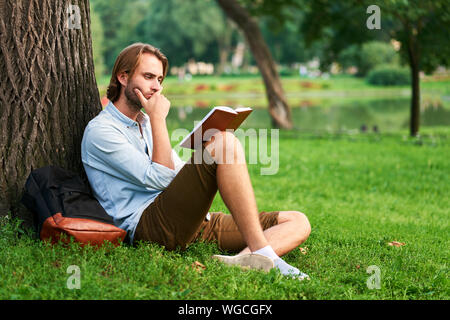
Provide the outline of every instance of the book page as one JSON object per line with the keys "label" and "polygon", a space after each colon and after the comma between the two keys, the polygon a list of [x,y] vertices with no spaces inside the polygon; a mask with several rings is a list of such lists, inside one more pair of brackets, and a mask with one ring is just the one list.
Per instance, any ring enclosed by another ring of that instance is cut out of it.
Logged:
{"label": "book page", "polygon": [[231,108],[227,106],[218,106],[214,107],[214,109],[218,109],[223,111],[232,113],[236,114],[237,112],[238,111],[234,110]]}
{"label": "book page", "polygon": [[233,111],[239,112],[237,113],[241,112],[253,110],[249,107],[239,107],[240,108],[237,108]]}

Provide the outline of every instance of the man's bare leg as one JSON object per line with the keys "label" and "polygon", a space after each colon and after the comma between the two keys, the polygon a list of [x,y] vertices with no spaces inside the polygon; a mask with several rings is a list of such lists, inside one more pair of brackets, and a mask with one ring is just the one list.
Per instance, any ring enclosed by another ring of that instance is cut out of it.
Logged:
{"label": "man's bare leg", "polygon": [[217,178],[218,188],[224,202],[230,211],[237,226],[248,246],[249,251],[263,255],[269,258],[273,261],[275,267],[280,270],[282,274],[298,277],[300,279],[310,278],[307,275],[301,272],[296,268],[291,266],[279,257],[270,245],[265,236],[259,221],[258,212],[254,195],[245,160],[245,154],[238,139],[231,133],[227,132],[221,132],[213,137],[205,146],[218,165],[217,170]]}
{"label": "man's bare leg", "polygon": [[270,245],[264,235],[258,216],[258,211],[254,194],[245,160],[245,154],[238,139],[231,133],[225,131],[214,136],[211,141],[205,144],[207,150],[218,164],[217,169],[217,181],[219,191],[225,204],[230,211],[243,237],[251,251],[255,251],[268,245]]}
{"label": "man's bare leg", "polygon": [[[307,218],[303,213],[296,211],[280,211],[278,218],[278,224],[265,230],[264,234],[267,240],[278,256],[282,256],[293,250],[307,239],[311,231],[311,227]],[[239,253],[240,254],[250,253],[251,251],[248,246]]]}

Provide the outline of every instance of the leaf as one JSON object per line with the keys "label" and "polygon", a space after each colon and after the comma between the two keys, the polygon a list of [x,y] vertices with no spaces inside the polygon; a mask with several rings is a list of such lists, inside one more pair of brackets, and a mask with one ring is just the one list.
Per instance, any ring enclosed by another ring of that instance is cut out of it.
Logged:
{"label": "leaf", "polygon": [[197,271],[197,272],[201,272],[205,269],[207,269],[205,268],[207,267],[198,261],[194,261],[196,262],[192,263],[191,267]]}
{"label": "leaf", "polygon": [[61,267],[61,265],[60,261],[56,260],[52,262],[52,265],[57,268]]}
{"label": "leaf", "polygon": [[300,252],[304,255],[308,254],[307,253],[308,248],[306,246],[305,248],[299,247]]}
{"label": "leaf", "polygon": [[394,241],[388,243],[389,246],[393,246],[400,247],[406,245],[406,243]]}

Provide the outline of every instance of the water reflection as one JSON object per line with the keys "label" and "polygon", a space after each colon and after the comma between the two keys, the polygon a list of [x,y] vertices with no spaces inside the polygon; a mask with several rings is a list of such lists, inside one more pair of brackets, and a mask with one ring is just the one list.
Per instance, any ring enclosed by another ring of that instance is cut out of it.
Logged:
{"label": "water reflection", "polygon": [[436,106],[429,107],[424,110],[421,115],[422,119],[421,119],[423,124],[427,126],[445,126],[450,125],[450,110],[446,109],[440,104]]}
{"label": "water reflection", "polygon": [[[291,108],[294,125],[299,130],[306,132],[340,132],[344,131],[365,132],[389,132],[409,128],[410,98],[391,98],[389,99],[377,99],[357,101],[353,100],[349,101],[343,100],[322,106],[320,101],[308,101],[308,103],[298,100],[296,104],[291,103]],[[209,112],[210,108],[216,105],[213,101],[207,102],[202,101],[202,107],[188,106],[172,106],[167,119],[169,129],[183,128],[192,129],[194,122],[200,120]],[[422,103],[421,126],[445,126],[450,125],[450,111],[440,103],[432,104]],[[266,109],[262,108],[254,108],[253,112],[242,125],[242,128],[271,128],[271,120]],[[238,103],[230,101],[229,106],[236,107]]]}

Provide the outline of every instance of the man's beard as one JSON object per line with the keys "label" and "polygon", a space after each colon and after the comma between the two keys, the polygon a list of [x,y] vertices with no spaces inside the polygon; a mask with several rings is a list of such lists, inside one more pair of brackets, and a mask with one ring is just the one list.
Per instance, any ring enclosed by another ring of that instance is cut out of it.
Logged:
{"label": "man's beard", "polygon": [[142,107],[141,103],[138,97],[134,91],[134,87],[130,86],[132,85],[127,85],[124,92],[127,101],[126,102],[129,107],[135,111],[140,111]]}

